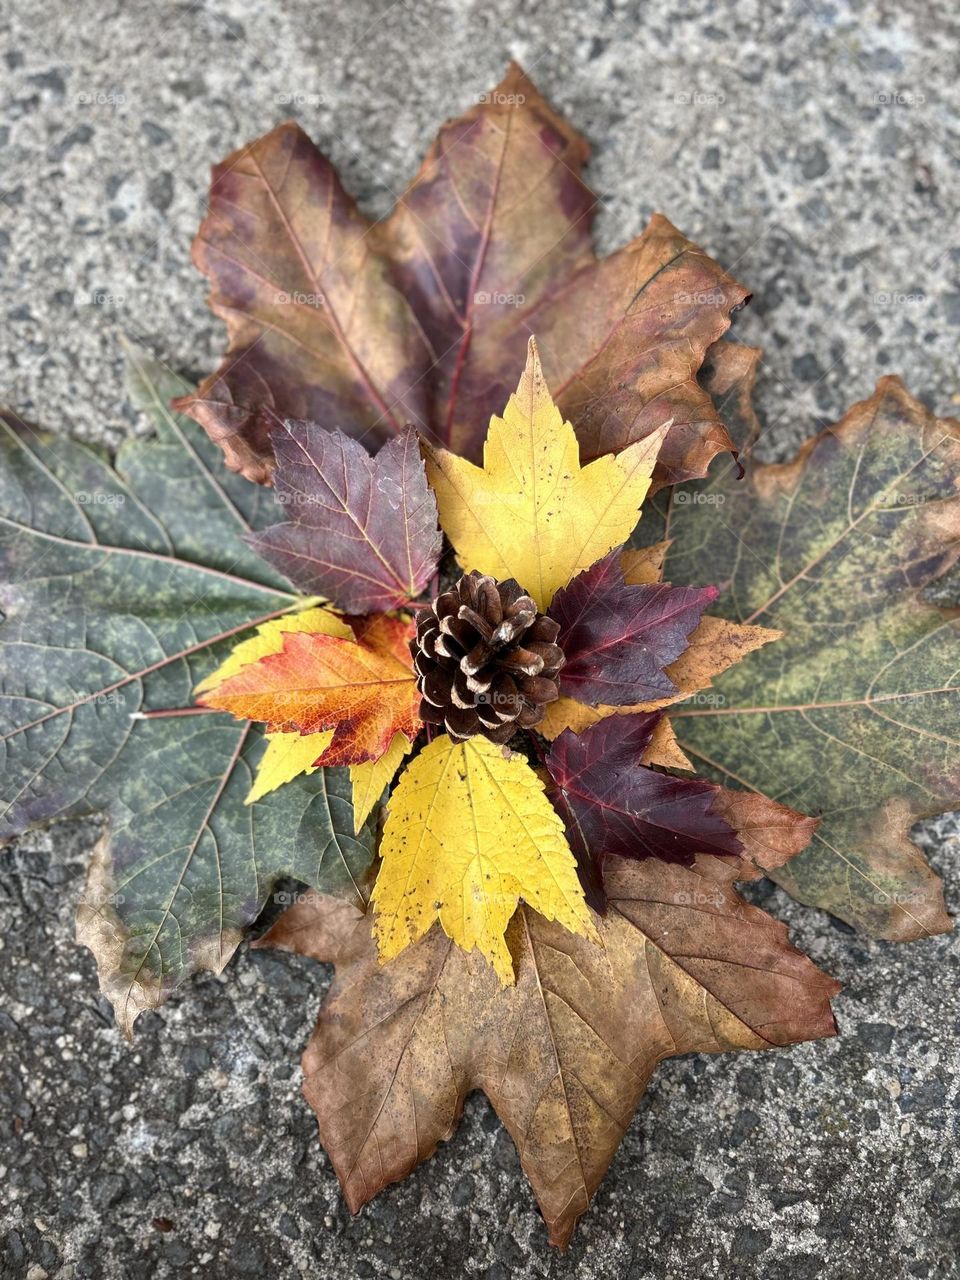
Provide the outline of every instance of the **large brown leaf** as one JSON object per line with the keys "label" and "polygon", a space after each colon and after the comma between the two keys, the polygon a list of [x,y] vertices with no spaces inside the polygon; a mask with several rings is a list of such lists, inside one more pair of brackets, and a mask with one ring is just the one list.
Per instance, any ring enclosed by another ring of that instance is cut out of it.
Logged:
{"label": "large brown leaf", "polygon": [[530,331],[520,318],[578,271],[594,262],[591,231],[596,199],[579,175],[590,154],[587,142],[553,110],[522,70],[512,63],[503,81],[466,114],[442,126],[418,173],[377,235],[379,249],[394,263],[400,284],[437,356],[430,374],[431,425],[439,442],[476,460],[492,414],[501,412],[515,386],[517,373],[523,365]]}
{"label": "large brown leaf", "polygon": [[593,254],[590,229],[595,200],[579,175],[589,153],[585,141],[555,113],[520,68],[512,64],[501,84],[464,115],[442,127],[417,176],[387,221],[372,227],[346,195],[329,163],[295,124],[283,125],[214,168],[209,209],[194,246],[194,261],[212,283],[211,308],[227,322],[230,348],[221,367],[178,406],[196,418],[223,448],[229,466],[263,482],[273,469],[269,430],[285,417],[308,418],[375,445],[410,421],[436,442],[476,460],[492,413],[500,411],[513,387],[531,332],[540,336],[546,374],[562,411],[577,426],[585,460],[625,447],[674,420],[661,456],[658,484],[704,474],[713,455],[732,446],[708,396],[695,380],[706,350],[724,331],[748,293],[658,214],[630,245],[600,262]]}
{"label": "large brown leaf", "polygon": [[[337,964],[333,987],[303,1060],[306,1095],[318,1118],[320,1135],[354,1213],[385,1186],[404,1177],[455,1131],[467,1093],[482,1088],[514,1140],[555,1244],[564,1247],[610,1163],[658,1060],[687,1052],[770,1048],[835,1033],[829,1002],[838,985],[789,944],[785,926],[738,898],[731,881],[753,873],[748,863],[707,856],[691,868],[610,859],[607,880],[611,909],[599,925],[602,948],[521,907],[506,934],[518,973],[515,987],[502,988],[488,962],[453,945],[438,927],[386,966],[379,965],[368,916],[336,899],[310,894],[289,910],[261,942]],[[754,807],[748,816],[763,836],[767,862],[783,861],[809,834],[809,825],[789,826],[782,810],[758,816]],[[742,817],[735,797],[728,813]]]}
{"label": "large brown leaf", "polygon": [[406,421],[423,424],[426,414],[423,374],[433,356],[383,258],[373,251],[368,222],[345,192],[333,167],[297,125],[288,121],[213,168],[209,208],[193,246],[193,263],[211,280],[210,307],[227,325],[230,346],[222,366],[195,391],[175,402],[175,407],[195,418],[222,449],[228,466],[255,481],[268,480],[273,463],[268,430],[286,418],[311,419],[360,439],[373,448],[401,430]]}

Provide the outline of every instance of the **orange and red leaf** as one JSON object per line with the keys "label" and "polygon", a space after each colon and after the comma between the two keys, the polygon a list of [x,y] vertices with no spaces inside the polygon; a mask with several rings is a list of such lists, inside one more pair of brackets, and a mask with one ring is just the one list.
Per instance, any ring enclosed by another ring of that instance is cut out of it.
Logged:
{"label": "orange and red leaf", "polygon": [[327,766],[352,765],[381,758],[398,732],[412,742],[420,728],[419,701],[408,643],[415,629],[408,619],[380,615],[357,625],[359,635],[354,639],[311,633],[285,633],[281,650],[247,666],[201,698],[203,705],[230,712],[237,717],[265,722],[271,732],[297,732],[308,734],[333,729],[333,739],[315,764]]}

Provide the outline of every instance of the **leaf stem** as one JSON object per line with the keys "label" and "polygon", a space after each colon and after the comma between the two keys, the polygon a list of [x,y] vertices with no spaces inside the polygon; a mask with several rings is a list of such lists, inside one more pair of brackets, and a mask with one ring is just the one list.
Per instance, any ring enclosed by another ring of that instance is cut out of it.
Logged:
{"label": "leaf stem", "polygon": [[130,720],[147,720],[185,716],[217,713],[218,709],[198,705],[181,708],[166,708],[147,711],[141,711],[130,713]]}

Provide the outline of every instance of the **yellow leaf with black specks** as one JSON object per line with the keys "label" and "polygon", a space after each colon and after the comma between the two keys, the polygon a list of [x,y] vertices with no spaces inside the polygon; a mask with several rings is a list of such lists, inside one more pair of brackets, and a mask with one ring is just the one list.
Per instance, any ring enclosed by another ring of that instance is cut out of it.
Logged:
{"label": "yellow leaf with black specks", "polygon": [[547,799],[541,780],[524,758],[479,736],[457,743],[444,734],[426,747],[406,769],[391,798],[380,850],[382,864],[372,895],[380,960],[387,962],[428,932],[435,921],[464,952],[475,948],[491,962],[503,986],[514,983],[514,966],[503,936],[521,898],[544,917],[599,944],[599,938],[583,894],[561,819]]}
{"label": "yellow leaf with black specks", "polygon": [[401,765],[405,756],[411,751],[412,745],[402,733],[397,732],[386,753],[377,760],[364,762],[350,767],[354,814],[354,830],[358,833],[375,805]]}

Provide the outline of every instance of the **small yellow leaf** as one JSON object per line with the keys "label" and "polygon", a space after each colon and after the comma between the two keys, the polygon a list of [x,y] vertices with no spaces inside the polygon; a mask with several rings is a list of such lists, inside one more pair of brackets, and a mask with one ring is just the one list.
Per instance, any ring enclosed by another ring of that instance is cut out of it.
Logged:
{"label": "small yellow leaf", "polygon": [[588,566],[628,539],[634,528],[668,424],[616,455],[605,455],[581,468],[577,438],[570,423],[564,422],[546,387],[534,338],[530,339],[526,367],[516,393],[511,397],[502,418],[492,416],[481,468],[447,451],[424,446],[429,480],[436,494],[441,523],[465,571],[476,570],[500,579],[515,578],[544,611],[557,590]]}
{"label": "small yellow leaf", "polygon": [[328,635],[343,639],[353,639],[353,632],[339,617],[326,607],[310,607],[299,612],[285,614],[260,625],[254,634],[236,645],[221,666],[199,683],[194,691],[197,695],[213,690],[244,667],[265,657],[282,651],[284,634],[291,632],[302,632]]}
{"label": "small yellow leaf", "polygon": [[386,753],[377,760],[364,762],[350,767],[355,833],[359,832],[369,814],[400,766],[405,756],[413,747],[403,733],[397,732]]}
{"label": "small yellow leaf", "polygon": [[561,820],[546,797],[542,783],[525,759],[478,736],[457,744],[444,734],[429,744],[407,768],[392,795],[380,850],[382,865],[372,894],[377,942],[382,963],[394,957],[420,938],[438,919],[445,933],[466,952],[477,949],[490,961],[504,986],[514,983],[513,962],[503,936],[521,898],[544,917],[600,944],[585,902]]}
{"label": "small yellow leaf", "polygon": [[266,734],[267,747],[258,767],[255,780],[245,800],[245,804],[249,805],[303,773],[312,774],[315,768],[315,762],[328,747],[333,737],[334,730],[305,735],[294,732],[279,732]]}

